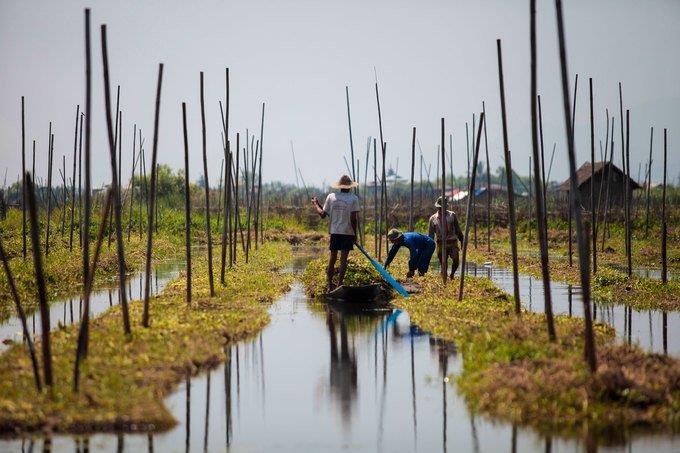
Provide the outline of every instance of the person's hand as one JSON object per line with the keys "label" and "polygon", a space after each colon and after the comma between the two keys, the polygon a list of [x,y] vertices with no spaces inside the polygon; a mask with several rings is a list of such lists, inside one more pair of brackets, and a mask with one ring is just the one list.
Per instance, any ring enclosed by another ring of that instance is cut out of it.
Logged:
{"label": "person's hand", "polygon": [[318,199],[317,197],[312,197],[312,199],[311,200],[313,205],[316,206],[319,204]]}
{"label": "person's hand", "polygon": [[411,278],[413,277],[415,272],[413,270],[409,270],[406,275],[407,278]]}

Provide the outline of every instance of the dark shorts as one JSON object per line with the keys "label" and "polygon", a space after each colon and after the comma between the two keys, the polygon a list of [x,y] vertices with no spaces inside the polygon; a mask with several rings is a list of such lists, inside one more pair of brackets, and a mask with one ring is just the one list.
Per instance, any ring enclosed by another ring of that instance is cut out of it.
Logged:
{"label": "dark shorts", "polygon": [[355,236],[351,235],[335,234],[331,234],[330,239],[330,243],[329,250],[334,251],[348,251],[353,250],[353,245],[355,240]]}

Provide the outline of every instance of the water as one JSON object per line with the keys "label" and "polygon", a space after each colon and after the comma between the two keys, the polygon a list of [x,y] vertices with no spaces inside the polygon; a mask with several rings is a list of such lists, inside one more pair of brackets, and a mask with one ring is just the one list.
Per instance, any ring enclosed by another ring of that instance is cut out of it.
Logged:
{"label": "water", "polygon": [[[60,325],[64,326],[79,323],[82,315],[82,295],[61,299],[50,303],[50,326],[52,331]],[[166,284],[177,276],[184,266],[182,262],[163,263],[156,266],[151,276],[151,284],[150,293],[154,295],[163,290]],[[91,316],[95,316],[107,310],[115,304],[119,304],[119,294],[118,285],[114,288],[106,288],[91,292],[90,304]],[[23,336],[21,322],[18,316],[13,316],[0,325],[0,351],[7,349],[12,343],[22,341]],[[139,300],[143,298],[144,280],[144,273],[138,272],[129,277],[126,281],[128,300]],[[28,316],[27,322],[32,336],[40,333],[40,315],[37,311]]]}
{"label": "water", "polygon": [[[178,423],[172,430],[154,434],[99,434],[88,437],[55,436],[49,439],[20,439],[0,441],[0,451],[21,451],[32,443],[36,450],[47,445],[54,451],[73,452],[87,444],[92,451],[160,451],[164,452],[209,451],[257,452],[262,451],[384,451],[389,452],[412,451],[545,451],[548,445],[555,451],[581,451],[586,447],[579,439],[546,438],[529,429],[516,427],[472,414],[451,382],[461,370],[462,358],[455,344],[438,341],[412,324],[407,314],[389,306],[353,307],[312,303],[306,299],[300,283],[270,308],[271,322],[257,337],[232,345],[225,352],[226,362],[213,370],[185,380],[165,401]],[[601,451],[679,451],[680,438],[643,436],[613,447],[602,447]]]}
{"label": "water", "polygon": [[[614,328],[619,339],[628,343],[635,344],[650,352],[680,355],[680,312],[664,312],[657,310],[635,310],[624,305],[603,304],[593,301],[593,319],[610,325]],[[583,317],[583,308],[580,286],[551,281],[553,313]],[[528,275],[519,274],[520,298],[524,307],[531,311],[544,312],[544,294],[542,280]],[[478,266],[471,262],[467,266],[467,274],[489,278],[500,288],[511,294],[513,290],[512,270],[487,266]]]}

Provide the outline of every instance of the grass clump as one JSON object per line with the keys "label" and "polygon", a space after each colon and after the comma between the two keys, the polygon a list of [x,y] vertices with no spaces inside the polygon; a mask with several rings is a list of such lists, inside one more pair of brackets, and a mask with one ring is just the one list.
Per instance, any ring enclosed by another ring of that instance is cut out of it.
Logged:
{"label": "grass clump", "polygon": [[128,340],[123,333],[120,309],[117,305],[91,322],[89,355],[81,369],[80,393],[74,394],[72,378],[78,325],[64,328],[52,334],[52,351],[54,359],[55,385],[51,393],[37,393],[33,383],[30,361],[23,345],[16,344],[0,356],[0,432],[47,430],[61,432],[80,432],[110,430],[159,430],[174,425],[175,421],[162,400],[187,375],[214,366],[225,358],[224,344],[257,332],[268,323],[267,305],[288,288],[291,277],[276,271],[291,259],[289,245],[269,243],[252,253],[249,264],[241,263],[228,271],[225,286],[216,285],[216,297],[209,297],[207,263],[203,254],[195,259],[193,271],[193,301],[190,307],[185,302],[185,274],[181,275],[167,286],[161,294],[150,301],[151,328],[141,328],[142,303],[137,301],[130,303],[130,315],[134,325],[132,338]]}
{"label": "grass clump", "polygon": [[[362,256],[350,256],[349,258],[344,280],[344,285],[351,286],[358,286],[376,284],[384,284],[381,276],[369,262]],[[328,263],[328,258],[324,257],[315,259],[309,262],[302,275],[301,279],[304,285],[306,293],[312,298],[321,296],[325,293],[326,287],[326,271]],[[338,265],[336,262],[334,282],[337,283]]]}
{"label": "grass clump", "polygon": [[421,294],[396,301],[396,305],[408,311],[414,323],[444,340],[455,342],[463,356],[463,369],[455,382],[472,409],[500,419],[564,434],[575,434],[586,428],[590,433],[601,434],[615,432],[620,429],[641,428],[670,431],[680,426],[680,362],[676,359],[644,352],[638,348],[617,344],[612,327],[595,324],[599,368],[595,374],[590,374],[583,357],[583,323],[581,319],[557,316],[555,320],[558,341],[549,342],[544,315],[523,311],[520,318],[515,315],[513,299],[484,278],[467,277],[465,300],[457,301],[457,278],[444,288],[434,277],[429,277]]}

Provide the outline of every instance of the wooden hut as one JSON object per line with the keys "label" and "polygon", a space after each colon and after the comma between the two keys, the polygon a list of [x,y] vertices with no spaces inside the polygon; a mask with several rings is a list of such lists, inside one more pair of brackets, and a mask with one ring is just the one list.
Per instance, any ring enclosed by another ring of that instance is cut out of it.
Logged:
{"label": "wooden hut", "polygon": [[[610,207],[622,207],[625,199],[626,191],[626,177],[623,171],[614,165],[607,162],[599,162],[595,162],[593,175],[591,175],[591,166],[590,162],[584,163],[577,171],[577,184],[580,195],[582,205],[586,210],[590,210],[590,202],[591,186],[594,187],[594,205],[604,207],[607,189],[607,185],[609,185],[609,203]],[[643,187],[630,177],[627,195],[630,202],[633,191]],[[570,180],[568,179],[557,186],[557,192],[566,195],[570,187]],[[602,190],[601,195],[603,199],[599,205],[600,188],[602,184]]]}

